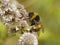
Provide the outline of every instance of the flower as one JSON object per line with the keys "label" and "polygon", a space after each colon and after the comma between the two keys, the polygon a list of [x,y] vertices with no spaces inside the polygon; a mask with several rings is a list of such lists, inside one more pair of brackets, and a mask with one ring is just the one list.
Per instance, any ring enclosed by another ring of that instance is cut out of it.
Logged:
{"label": "flower", "polygon": [[35,35],[31,33],[27,32],[25,32],[19,39],[19,44],[24,45],[28,45],[26,44],[33,45],[38,45],[38,41]]}

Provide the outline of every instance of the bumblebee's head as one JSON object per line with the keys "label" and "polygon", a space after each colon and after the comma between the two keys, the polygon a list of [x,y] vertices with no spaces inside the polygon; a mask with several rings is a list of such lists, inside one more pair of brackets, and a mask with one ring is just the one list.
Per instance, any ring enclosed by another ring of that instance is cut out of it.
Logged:
{"label": "bumblebee's head", "polygon": [[29,14],[29,18],[31,18],[34,14],[34,12],[30,12]]}

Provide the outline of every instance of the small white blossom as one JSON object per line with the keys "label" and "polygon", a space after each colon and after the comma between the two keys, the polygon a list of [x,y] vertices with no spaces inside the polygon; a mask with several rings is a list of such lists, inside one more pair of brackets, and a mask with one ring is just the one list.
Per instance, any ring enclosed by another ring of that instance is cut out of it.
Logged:
{"label": "small white blossom", "polygon": [[0,16],[3,16],[5,12],[6,11],[3,11],[0,7]]}
{"label": "small white blossom", "polygon": [[12,4],[10,5],[12,9],[16,15],[18,17],[22,17],[22,16],[17,8],[15,4]]}
{"label": "small white blossom", "polygon": [[29,43],[29,45],[38,45],[38,43],[37,39],[35,35],[28,32],[25,32],[20,38],[19,40],[19,44],[24,45],[27,43]]}

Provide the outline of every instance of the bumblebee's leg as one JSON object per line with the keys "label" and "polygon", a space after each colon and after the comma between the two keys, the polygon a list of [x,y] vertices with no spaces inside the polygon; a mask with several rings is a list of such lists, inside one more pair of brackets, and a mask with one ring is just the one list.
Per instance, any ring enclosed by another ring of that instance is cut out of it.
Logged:
{"label": "bumblebee's leg", "polygon": [[43,34],[44,32],[44,27],[41,23],[41,27]]}

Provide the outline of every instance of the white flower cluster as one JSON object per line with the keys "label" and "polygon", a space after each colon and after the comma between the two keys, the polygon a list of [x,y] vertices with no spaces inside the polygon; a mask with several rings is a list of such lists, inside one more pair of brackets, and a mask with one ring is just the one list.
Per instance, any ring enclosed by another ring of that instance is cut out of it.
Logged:
{"label": "white flower cluster", "polygon": [[38,45],[38,41],[35,35],[31,33],[27,32],[26,32],[20,37],[19,42],[19,44],[22,45]]}
{"label": "white flower cluster", "polygon": [[[10,27],[11,25],[15,25],[13,26],[17,27],[23,25],[24,25],[26,31],[28,27],[29,29],[29,26],[26,20],[27,16],[28,18],[28,13],[27,12],[24,8],[24,6],[19,3],[15,0],[0,0],[0,1],[2,5],[0,8],[0,16],[2,20],[2,22],[6,25]],[[17,26],[17,25],[18,25],[19,26]],[[27,27],[27,28],[26,29],[26,27]]]}

